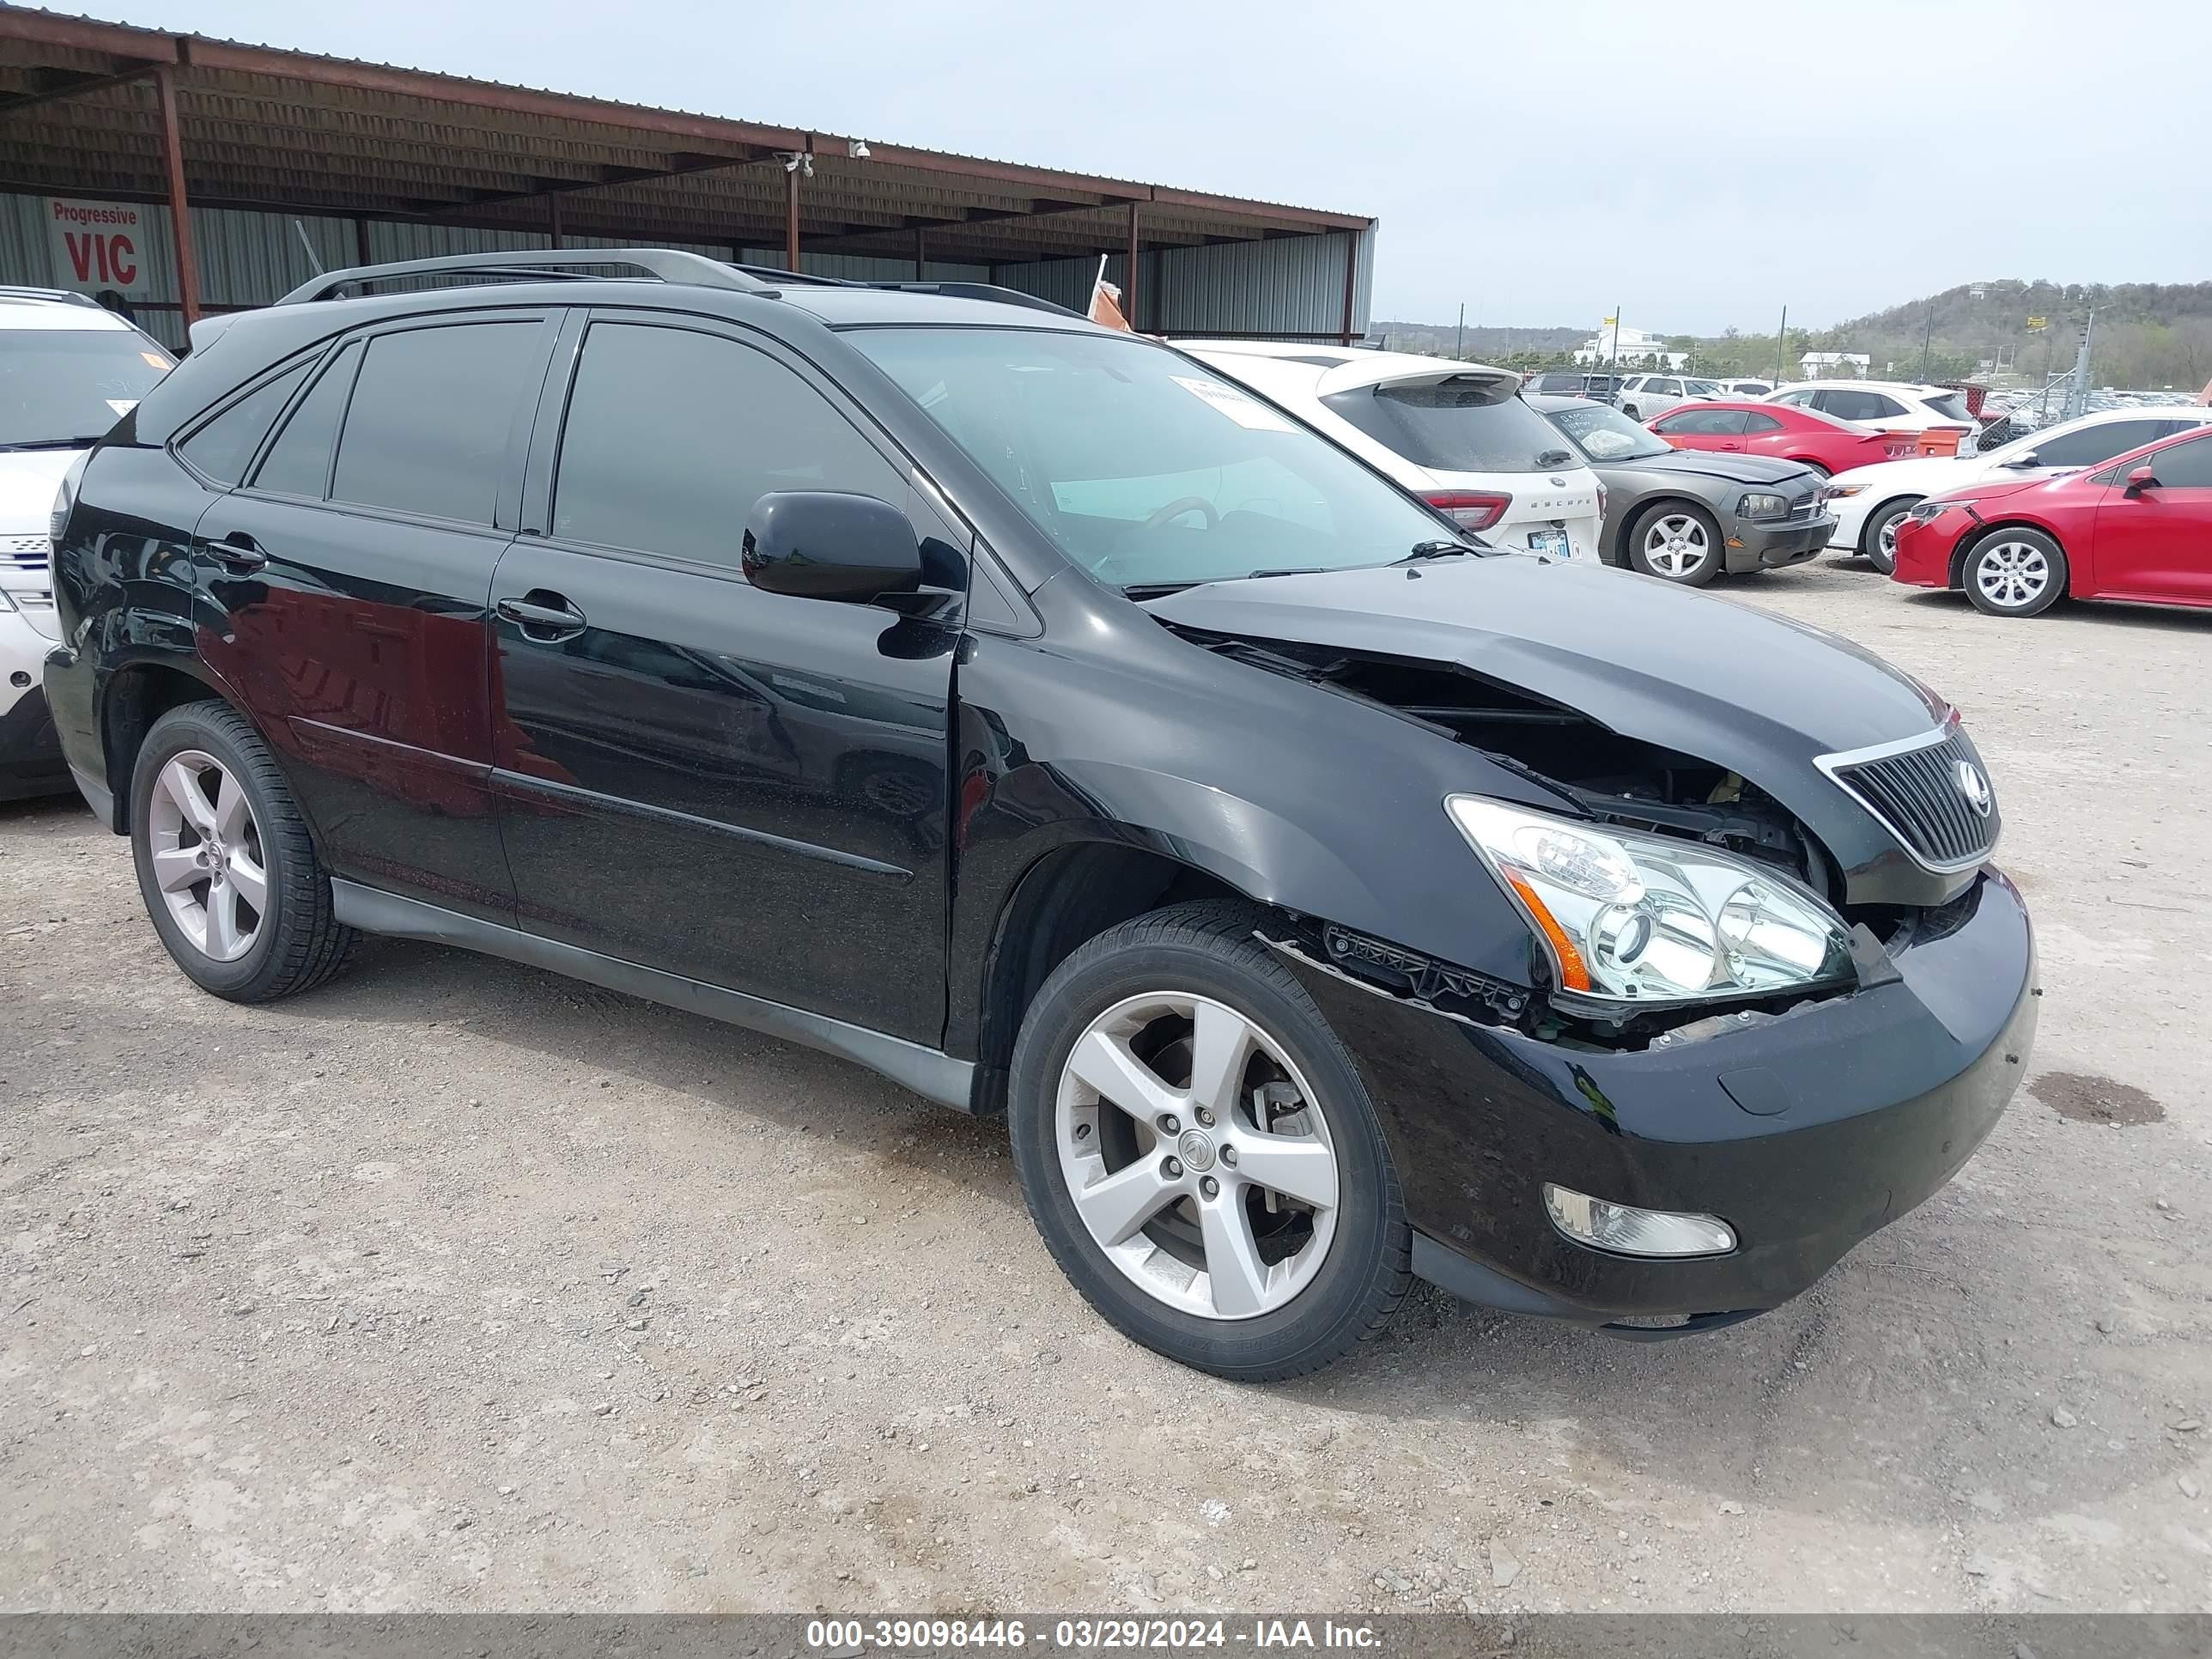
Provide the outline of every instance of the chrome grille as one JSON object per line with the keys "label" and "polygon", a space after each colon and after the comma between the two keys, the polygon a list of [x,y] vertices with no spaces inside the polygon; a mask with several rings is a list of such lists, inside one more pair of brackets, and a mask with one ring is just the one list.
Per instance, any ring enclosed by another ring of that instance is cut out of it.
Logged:
{"label": "chrome grille", "polygon": [[[1863,806],[1926,868],[1956,871],[1978,863],[1995,846],[2002,823],[1991,786],[1972,744],[1955,725],[1903,743],[1820,757],[1821,769]],[[1978,783],[1984,806],[1977,805],[1972,787]]]}

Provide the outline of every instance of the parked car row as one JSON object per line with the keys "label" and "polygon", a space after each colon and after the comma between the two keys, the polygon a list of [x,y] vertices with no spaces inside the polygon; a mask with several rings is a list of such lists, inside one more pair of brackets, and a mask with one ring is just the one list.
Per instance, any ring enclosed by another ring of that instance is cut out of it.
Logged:
{"label": "parked car row", "polygon": [[1600,566],[1618,559],[1679,580],[1812,556],[1831,535],[1815,474],[1785,459],[1679,451],[1601,403],[1533,408],[1497,370],[1221,342],[1181,351],[1014,295],[812,280],[644,249],[469,256],[327,274],[274,307],[203,322],[180,368],[112,392],[123,418],[66,470],[49,522],[54,622],[44,683],[73,780],[131,854],[149,924],[182,974],[216,997],[259,1003],[323,984],[363,930],[481,951],[816,1045],[956,1109],[1006,1115],[1020,1187],[1045,1244],[1090,1304],[1130,1338],[1218,1375],[1256,1381],[1311,1371],[1382,1330],[1416,1275],[1484,1304],[1642,1339],[1716,1328],[1780,1304],[1953,1176],[2029,1071],[2037,968],[2025,903],[1990,861],[2002,819],[1957,710],[1879,659],[1771,617]]}

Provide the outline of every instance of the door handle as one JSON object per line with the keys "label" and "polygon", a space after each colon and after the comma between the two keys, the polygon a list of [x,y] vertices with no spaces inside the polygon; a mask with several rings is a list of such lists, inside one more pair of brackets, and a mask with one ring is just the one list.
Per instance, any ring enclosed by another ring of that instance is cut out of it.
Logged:
{"label": "door handle", "polygon": [[533,590],[523,598],[501,597],[494,606],[499,617],[517,625],[527,638],[544,642],[574,637],[587,627],[587,618],[562,595],[544,590]]}
{"label": "door handle", "polygon": [[229,570],[243,574],[260,570],[267,565],[268,558],[252,536],[243,532],[232,532],[221,539],[203,542],[202,546],[210,557]]}

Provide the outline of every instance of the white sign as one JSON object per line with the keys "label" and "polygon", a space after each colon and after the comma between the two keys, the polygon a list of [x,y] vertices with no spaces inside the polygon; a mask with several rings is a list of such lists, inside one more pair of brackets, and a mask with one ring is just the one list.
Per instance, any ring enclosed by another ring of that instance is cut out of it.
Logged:
{"label": "white sign", "polygon": [[94,295],[111,289],[130,300],[152,297],[149,256],[152,235],[150,210],[140,205],[55,198],[45,201],[51,265],[57,285]]}
{"label": "white sign", "polygon": [[1178,375],[1169,377],[1195,397],[1241,426],[1256,429],[1289,431],[1293,429],[1290,423],[1273,410],[1220,383]]}

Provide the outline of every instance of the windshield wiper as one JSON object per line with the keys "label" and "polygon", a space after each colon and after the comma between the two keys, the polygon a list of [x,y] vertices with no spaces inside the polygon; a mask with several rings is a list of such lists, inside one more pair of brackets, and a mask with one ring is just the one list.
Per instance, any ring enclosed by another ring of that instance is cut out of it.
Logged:
{"label": "windshield wiper", "polygon": [[7,453],[70,448],[88,448],[101,441],[101,435],[32,440],[0,442],[0,452]]}
{"label": "windshield wiper", "polygon": [[1415,544],[1404,557],[1393,562],[1401,565],[1450,556],[1473,556],[1484,550],[1468,543],[1449,539],[1430,539]]}

